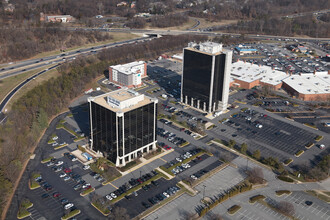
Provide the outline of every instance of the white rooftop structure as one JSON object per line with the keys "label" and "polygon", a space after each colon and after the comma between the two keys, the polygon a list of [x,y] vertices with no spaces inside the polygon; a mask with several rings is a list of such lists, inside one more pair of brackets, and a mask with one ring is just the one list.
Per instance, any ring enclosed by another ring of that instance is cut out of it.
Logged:
{"label": "white rooftop structure", "polygon": [[206,42],[200,43],[198,44],[194,42],[190,42],[189,44],[188,42],[188,47],[193,48],[199,51],[207,53],[214,54],[218,53],[222,51],[222,44],[211,42]]}
{"label": "white rooftop structure", "polygon": [[250,63],[246,63],[242,61],[239,61],[232,64],[230,72],[231,76],[233,79],[237,79],[245,82],[250,83],[257,80],[260,80],[260,82],[265,83],[272,85],[277,85],[282,82],[282,80],[288,77],[288,75],[284,72],[276,70],[274,70],[270,67],[266,66],[261,66],[254,64]]}
{"label": "white rooftop structure", "polygon": [[[121,65],[123,64],[112,66],[111,67],[111,68],[120,72],[128,75],[138,73],[143,73],[144,70],[141,69],[145,62],[143,61],[137,61],[133,62],[125,64]],[[143,67],[144,69],[144,66]]]}
{"label": "white rooftop structure", "polygon": [[127,89],[128,88],[124,88],[114,91],[94,97],[89,97],[88,100],[96,103],[104,107],[113,111],[114,112],[126,112],[140,107],[150,103],[153,102],[158,102],[157,98],[152,98],[139,93],[133,90]]}
{"label": "white rooftop structure", "polygon": [[315,73],[310,73],[298,75],[294,75],[290,76],[284,80],[282,81],[285,83],[295,90],[296,91],[301,94],[330,94],[330,75],[326,72],[317,72],[314,74]]}

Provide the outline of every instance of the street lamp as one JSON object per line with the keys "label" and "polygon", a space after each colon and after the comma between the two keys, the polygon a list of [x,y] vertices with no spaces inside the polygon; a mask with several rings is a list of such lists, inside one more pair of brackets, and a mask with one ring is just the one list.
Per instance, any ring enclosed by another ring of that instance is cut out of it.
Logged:
{"label": "street lamp", "polygon": [[205,190],[206,186],[204,185],[203,184],[204,189],[203,187],[203,200],[205,196]]}

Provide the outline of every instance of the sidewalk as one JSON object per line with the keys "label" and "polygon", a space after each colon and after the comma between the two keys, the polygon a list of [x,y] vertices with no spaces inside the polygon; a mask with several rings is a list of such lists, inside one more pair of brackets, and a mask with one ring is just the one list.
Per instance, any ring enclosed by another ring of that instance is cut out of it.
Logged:
{"label": "sidewalk", "polygon": [[121,171],[122,176],[123,176],[130,173],[135,170],[138,169],[143,166],[149,163],[166,155],[174,151],[174,149],[170,149],[172,150],[169,150],[159,154],[152,158],[148,160],[144,159],[145,158],[141,158],[139,159],[143,162],[126,171],[122,172]]}

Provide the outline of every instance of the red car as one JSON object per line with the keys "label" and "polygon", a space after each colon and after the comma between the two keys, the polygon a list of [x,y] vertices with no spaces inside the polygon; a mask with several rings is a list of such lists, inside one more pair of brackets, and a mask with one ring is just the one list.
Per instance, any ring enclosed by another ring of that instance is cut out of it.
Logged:
{"label": "red car", "polygon": [[56,198],[60,196],[61,194],[56,192],[56,193],[53,194],[53,197]]}
{"label": "red car", "polygon": [[73,171],[72,170],[68,168],[65,168],[64,171],[65,173],[69,173]]}
{"label": "red car", "polygon": [[184,131],[186,129],[184,128],[180,128],[180,131]]}
{"label": "red car", "polygon": [[86,187],[85,190],[92,188],[91,187],[91,185],[90,185]]}
{"label": "red car", "polygon": [[118,86],[117,89],[120,89],[122,87]]}
{"label": "red car", "polygon": [[171,150],[173,148],[169,146],[168,146],[164,148],[167,150]]}

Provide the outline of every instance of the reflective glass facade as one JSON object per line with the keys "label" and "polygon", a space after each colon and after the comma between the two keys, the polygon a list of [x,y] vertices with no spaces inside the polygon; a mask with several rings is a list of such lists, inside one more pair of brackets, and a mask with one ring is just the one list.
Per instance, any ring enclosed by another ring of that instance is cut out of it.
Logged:
{"label": "reflective glass facade", "polygon": [[122,157],[145,146],[154,142],[155,130],[155,123],[156,117],[155,110],[157,110],[157,106],[154,102],[124,113],[124,116],[117,116],[116,113],[93,102],[90,102],[91,108],[91,126],[92,132],[91,132],[93,143],[93,150],[102,152],[108,159],[115,163],[117,159],[117,139],[118,141],[118,155]]}
{"label": "reflective glass facade", "polygon": [[[208,54],[201,52],[195,51],[188,49],[184,49],[184,55],[182,85],[182,102],[199,109],[204,110],[209,112],[217,110],[220,106],[219,107],[219,102],[225,101],[222,100],[224,96],[223,92],[223,88],[225,81],[225,70],[226,54],[221,53],[216,55]],[[212,64],[214,68],[213,82],[212,82]],[[213,62],[213,56],[214,58],[214,65]],[[210,97],[211,99],[211,106],[210,103]],[[191,102],[193,97],[193,103]],[[198,105],[198,101],[199,99],[199,107]]]}
{"label": "reflective glass facade", "polygon": [[124,142],[125,154],[130,153],[140,148],[153,142],[154,132],[155,115],[154,114],[155,106],[154,102],[149,104],[141,107],[128,112],[124,114]]}
{"label": "reflective glass facade", "polygon": [[222,54],[215,56],[215,60],[214,79],[213,86],[212,103],[215,103],[215,109],[219,109],[218,108],[219,101],[224,101],[222,100],[223,94],[223,88],[224,80],[225,68],[226,54]]}
{"label": "reflective glass facade", "polygon": [[104,156],[110,160],[115,162],[117,155],[117,148],[116,125],[116,113],[113,112],[91,101],[91,114],[90,114],[92,122],[92,130],[91,135],[92,133],[93,147],[94,151],[104,152]]}
{"label": "reflective glass facade", "polygon": [[202,109],[205,102],[207,109],[209,105],[209,99],[211,82],[212,60],[212,56],[206,54],[193,51],[188,49],[184,49],[183,83],[182,90],[183,98],[183,102],[187,104],[197,108],[197,101],[191,102],[191,97],[195,100],[200,100],[200,108]]}

